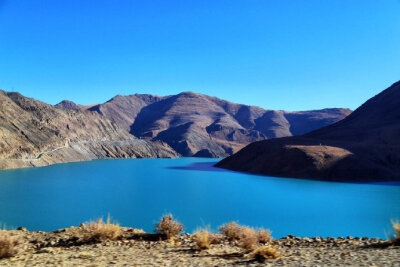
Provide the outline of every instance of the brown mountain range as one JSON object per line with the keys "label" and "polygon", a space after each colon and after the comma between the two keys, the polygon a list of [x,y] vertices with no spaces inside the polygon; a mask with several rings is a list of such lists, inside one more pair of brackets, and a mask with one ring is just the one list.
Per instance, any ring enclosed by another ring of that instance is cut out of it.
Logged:
{"label": "brown mountain range", "polygon": [[314,111],[294,112],[267,110],[255,107],[231,103],[214,97],[187,92],[176,95],[163,97],[148,95],[117,96],[103,104],[84,106],[66,100],[54,106],[15,93],[0,91],[0,169],[34,166],[41,166],[61,162],[88,160],[99,158],[158,157],[195,156],[217,157],[229,155],[253,141],[304,133],[340,120],[351,112],[346,109],[327,109]]}
{"label": "brown mountain range", "polygon": [[139,140],[126,131],[104,117],[95,112],[73,109],[63,110],[36,100],[22,96],[18,93],[9,93],[0,90],[0,169],[35,166],[41,166],[61,162],[85,160],[110,157],[175,157],[179,155],[165,143]]}
{"label": "brown mountain range", "polygon": [[[319,110],[296,112],[289,112],[278,110],[267,110],[257,107],[232,103],[221,99],[191,92],[185,92],[175,95],[162,97],[144,94],[138,94],[127,96],[117,96],[105,103],[91,106],[88,110],[97,112],[127,131],[134,135],[147,140],[156,140],[166,142],[179,153],[184,156],[222,157],[232,154],[251,142],[272,138],[296,135],[302,134],[338,121],[352,112],[348,109],[335,108]],[[77,105],[66,102],[56,106],[66,109],[76,109]]]}
{"label": "brown mountain range", "polygon": [[389,181],[400,180],[400,82],[397,82],[365,103],[343,120],[336,123],[301,136],[262,141],[251,144],[234,155],[219,162],[217,166],[229,169],[268,175],[320,179],[326,180],[357,181]]}

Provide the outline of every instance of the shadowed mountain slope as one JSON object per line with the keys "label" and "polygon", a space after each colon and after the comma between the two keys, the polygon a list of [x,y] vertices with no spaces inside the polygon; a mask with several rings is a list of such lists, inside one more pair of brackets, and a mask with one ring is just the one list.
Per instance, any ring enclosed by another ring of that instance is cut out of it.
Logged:
{"label": "shadowed mountain slope", "polygon": [[255,142],[246,147],[234,155],[223,160],[216,165],[219,167],[241,171],[270,175],[290,177],[311,178],[330,180],[355,181],[385,181],[400,180],[400,81],[390,87],[366,102],[346,118],[336,123],[301,136]]}
{"label": "shadowed mountain slope", "polygon": [[341,120],[352,111],[345,109],[331,109],[297,112],[291,112],[267,110],[257,107],[232,103],[221,99],[191,92],[184,92],[177,95],[162,97],[147,95],[118,96],[103,104],[94,106],[89,110],[96,111],[123,128],[128,129],[133,134],[139,137],[151,140],[158,140],[166,142],[178,152],[185,156],[208,156],[219,157],[232,154],[251,142],[273,138],[305,133]]}

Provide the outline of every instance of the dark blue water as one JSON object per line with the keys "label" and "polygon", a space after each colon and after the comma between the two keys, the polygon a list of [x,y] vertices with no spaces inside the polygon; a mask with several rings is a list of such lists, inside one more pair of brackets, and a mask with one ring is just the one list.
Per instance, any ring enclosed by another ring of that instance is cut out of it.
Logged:
{"label": "dark blue water", "polygon": [[171,212],[185,225],[188,233],[199,227],[209,227],[215,230],[221,224],[234,220],[247,225],[270,228],[275,238],[290,234],[301,236],[365,236],[386,238],[391,228],[390,219],[400,219],[400,186],[334,183],[257,176],[224,171],[210,167],[216,160],[193,158],[170,159],[101,160],[89,162],[63,164],[46,167],[5,171],[0,172],[0,222],[8,227],[26,226],[30,230],[51,230],[74,225],[109,214],[122,225],[142,228],[150,232],[161,215]]}

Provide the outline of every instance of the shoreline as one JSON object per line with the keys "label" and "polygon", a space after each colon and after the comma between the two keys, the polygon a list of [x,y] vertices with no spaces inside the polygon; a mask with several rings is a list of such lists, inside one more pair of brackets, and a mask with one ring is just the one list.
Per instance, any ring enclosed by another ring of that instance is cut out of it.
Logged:
{"label": "shoreline", "polygon": [[[211,159],[209,160],[218,159],[222,158],[191,157],[177,156],[175,157],[127,157],[129,158],[119,157],[114,158],[110,157],[100,158],[79,159],[67,161],[45,162],[41,161],[41,158],[33,159],[0,159],[0,173],[3,171],[8,171],[29,169],[53,166],[58,165],[72,163],[78,163],[91,162],[99,160],[123,160],[146,159],[171,159],[188,158]],[[400,186],[400,181],[393,180],[387,181],[368,181],[338,180],[327,180],[311,178],[286,177],[282,176],[272,176],[254,173],[236,171],[216,166],[216,164],[208,166],[209,169],[210,167],[222,172],[231,172],[259,177],[263,178],[286,179],[291,179],[307,181],[325,182],[332,183],[341,183],[361,185],[395,186]],[[24,163],[22,165],[18,164],[13,167],[6,163],[8,162]],[[191,170],[191,165],[182,167],[178,169],[184,169]],[[35,164],[32,162],[36,162]]]}
{"label": "shoreline", "polygon": [[219,242],[210,246],[208,250],[198,250],[193,240],[194,234],[185,234],[168,240],[163,234],[146,233],[138,229],[121,227],[121,236],[116,240],[105,240],[101,242],[88,242],[82,241],[81,230],[83,225],[76,227],[70,227],[48,232],[39,231],[35,232],[27,231],[24,227],[17,230],[5,231],[25,241],[22,250],[13,257],[0,259],[0,266],[43,266],[120,266],[124,265],[177,266],[228,266],[236,264],[258,266],[271,264],[275,266],[291,266],[300,264],[304,266],[327,265],[336,265],[395,266],[400,265],[400,246],[390,241],[374,238],[322,238],[318,237],[308,238],[302,238],[289,235],[282,238],[270,241],[271,245],[276,246],[279,250],[282,256],[276,259],[269,259],[264,262],[259,262],[237,246],[237,241],[228,240],[221,237]]}

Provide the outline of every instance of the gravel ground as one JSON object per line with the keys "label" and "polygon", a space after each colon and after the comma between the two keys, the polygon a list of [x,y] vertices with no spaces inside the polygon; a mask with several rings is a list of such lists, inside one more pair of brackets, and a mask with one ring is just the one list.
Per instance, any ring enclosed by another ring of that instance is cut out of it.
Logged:
{"label": "gravel ground", "polygon": [[18,236],[24,240],[19,253],[13,257],[0,260],[0,266],[227,266],[238,265],[261,266],[393,266],[400,266],[400,246],[383,240],[363,238],[301,238],[290,236],[278,240],[274,240],[272,244],[279,247],[283,255],[279,259],[269,260],[262,263],[254,260],[251,255],[245,253],[234,243],[224,240],[218,244],[212,245],[210,249],[203,251],[197,251],[190,235],[185,235],[177,238],[173,241],[163,240],[160,235],[143,233],[142,231],[124,227],[122,240],[114,241],[107,241],[95,244],[81,241],[79,235],[79,227],[73,227],[48,233],[40,232],[31,232],[23,230],[8,231],[13,235]]}

